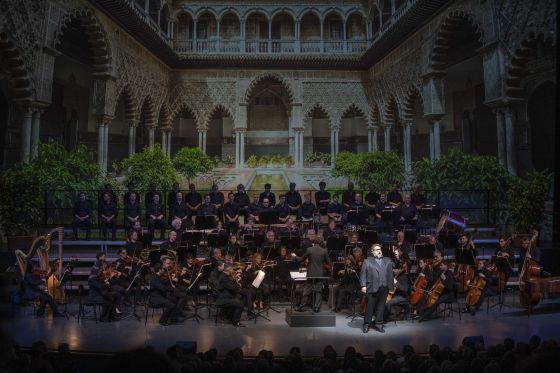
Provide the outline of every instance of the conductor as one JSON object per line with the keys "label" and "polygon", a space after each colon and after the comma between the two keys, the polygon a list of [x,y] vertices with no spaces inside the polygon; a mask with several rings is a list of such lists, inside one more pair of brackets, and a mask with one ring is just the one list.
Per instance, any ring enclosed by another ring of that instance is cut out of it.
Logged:
{"label": "conductor", "polygon": [[372,321],[372,318],[375,312],[375,324],[374,329],[381,333],[384,333],[383,320],[384,309],[388,292],[388,286],[394,284],[393,275],[393,265],[391,259],[383,256],[380,244],[374,244],[371,249],[373,256],[367,257],[362,266],[360,278],[361,286],[361,291],[365,294],[367,307],[365,313],[362,333],[368,333],[369,325]]}
{"label": "conductor", "polygon": [[299,262],[302,262],[308,259],[307,276],[307,282],[304,287],[302,301],[302,306],[298,307],[295,311],[303,312],[303,308],[310,303],[310,297],[313,293],[313,312],[320,312],[322,299],[321,292],[323,286],[323,282],[319,280],[313,280],[313,278],[324,277],[324,267],[331,265],[326,248],[321,245],[322,242],[317,241],[316,233],[314,229],[308,229],[307,236],[309,242],[311,246],[307,248],[305,253],[300,257],[294,253],[290,254]]}

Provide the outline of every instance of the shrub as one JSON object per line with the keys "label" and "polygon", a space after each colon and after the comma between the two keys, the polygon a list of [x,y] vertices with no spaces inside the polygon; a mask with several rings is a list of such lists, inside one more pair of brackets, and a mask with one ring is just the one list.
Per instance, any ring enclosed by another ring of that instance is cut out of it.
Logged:
{"label": "shrub", "polygon": [[247,166],[251,168],[255,168],[257,166],[258,162],[257,156],[253,154],[248,158],[246,162]]}
{"label": "shrub", "polygon": [[359,188],[366,189],[369,184],[373,184],[380,190],[388,190],[394,181],[401,183],[404,178],[404,166],[402,158],[396,153],[392,152],[380,152],[382,151],[361,153],[357,154],[351,152],[343,151],[337,154],[332,172],[333,176],[338,177],[345,177],[356,182]]}
{"label": "shrub", "polygon": [[214,166],[212,159],[198,148],[194,147],[190,148],[184,147],[176,153],[175,157],[173,159],[173,164],[178,172],[187,178],[189,184],[198,174],[208,172],[212,170]]}
{"label": "shrub", "polygon": [[552,181],[552,176],[545,172],[533,172],[526,175],[522,178],[516,178],[512,180],[509,192],[509,197],[511,209],[511,217],[513,221],[514,229],[515,233],[529,233],[532,229],[536,229],[543,221],[544,204],[547,198],[550,185]]}

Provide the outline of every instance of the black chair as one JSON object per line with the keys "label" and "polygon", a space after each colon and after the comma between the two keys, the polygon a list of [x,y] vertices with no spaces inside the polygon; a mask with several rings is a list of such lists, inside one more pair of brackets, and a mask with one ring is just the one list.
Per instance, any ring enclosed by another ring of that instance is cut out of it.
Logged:
{"label": "black chair", "polygon": [[155,310],[158,309],[162,310],[162,312],[165,311],[165,305],[163,304],[152,304],[148,301],[145,305],[145,327],[147,324],[148,316],[150,308],[152,311],[152,316],[151,314],[152,319],[154,318]]}
{"label": "black chair", "polygon": [[[79,300],[79,308],[77,317],[78,323],[82,319],[88,319],[85,317],[86,313],[86,307],[91,307],[93,312],[93,318],[97,324],[99,320],[98,315],[101,315],[104,302],[102,296],[98,292],[91,288],[89,289],[89,293],[87,299],[83,302],[83,287],[80,285],[78,292]],[[97,312],[99,307],[99,313]]]}

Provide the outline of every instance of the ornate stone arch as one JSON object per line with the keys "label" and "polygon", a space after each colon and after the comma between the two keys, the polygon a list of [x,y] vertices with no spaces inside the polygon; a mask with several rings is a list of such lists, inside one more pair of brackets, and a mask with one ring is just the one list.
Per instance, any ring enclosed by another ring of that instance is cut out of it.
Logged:
{"label": "ornate stone arch", "polygon": [[448,59],[448,52],[453,35],[462,21],[467,21],[473,30],[482,46],[484,43],[484,38],[483,29],[481,26],[473,16],[463,10],[454,10],[448,14],[443,20],[440,25],[434,39],[429,60],[429,67],[433,70],[439,71],[443,69],[447,63]]}
{"label": "ornate stone arch", "polygon": [[162,128],[171,126],[171,119],[170,121],[171,116],[169,108],[167,104],[163,103],[159,111],[158,118],[158,127]]}
{"label": "ornate stone arch", "polygon": [[202,7],[204,8],[200,8],[194,15],[193,21],[197,21],[199,17],[203,14],[207,13],[211,14],[215,17],[215,21],[218,22],[219,18],[218,15],[218,11],[211,7]]}
{"label": "ornate stone arch", "polygon": [[343,117],[352,111],[354,111],[360,113],[364,119],[369,120],[368,115],[369,111],[365,108],[361,107],[361,105],[355,103],[351,103],[345,107],[341,114],[341,117]]}
{"label": "ornate stone arch", "polygon": [[309,119],[311,119],[314,112],[317,111],[321,111],[327,117],[329,124],[329,126],[332,126],[332,115],[326,107],[322,104],[317,102],[310,106],[308,110],[304,113],[304,118]]}
{"label": "ornate stone arch", "polygon": [[381,126],[381,114],[379,106],[377,103],[374,103],[370,114],[370,123],[373,125]]}
{"label": "ornate stone arch", "polygon": [[545,35],[541,33],[537,34],[531,32],[526,38],[521,41],[519,48],[515,50],[512,57],[507,71],[505,92],[507,97],[516,99],[520,99],[524,97],[524,90],[522,86],[522,81],[526,74],[526,67],[529,61],[538,58],[538,53],[542,53],[548,50],[555,48],[555,41],[551,37],[545,38]]}
{"label": "ornate stone arch", "polygon": [[[115,107],[115,111],[121,98],[124,105],[125,111],[125,120],[133,120],[138,119],[137,115],[137,111],[136,109],[137,105],[135,102],[132,90],[129,85],[125,85],[116,94]],[[116,116],[116,112],[114,112],[112,116]]]}
{"label": "ornate stone arch", "polygon": [[352,7],[344,13],[344,19],[343,17],[344,22],[347,22],[349,17],[353,14],[358,14],[365,20],[369,19],[368,18],[367,15],[363,10],[363,9],[356,7]]}
{"label": "ornate stone arch", "polygon": [[88,39],[90,49],[93,56],[93,64],[94,74],[99,75],[109,75],[112,71],[112,65],[111,50],[108,36],[103,26],[96,16],[93,10],[87,7],[81,7],[72,9],[68,11],[62,16],[54,36],[52,48],[56,48],[60,43],[60,39],[69,23],[76,19],[80,22]]}
{"label": "ornate stone arch", "polygon": [[323,16],[320,10],[314,7],[305,7],[299,12],[297,16],[297,20],[301,20],[304,16],[310,13],[311,13],[317,16],[320,22],[323,22]]}
{"label": "ornate stone arch", "polygon": [[31,76],[22,58],[22,53],[11,39],[6,32],[0,32],[0,68],[5,69],[14,97],[18,100],[32,100],[35,93]]}
{"label": "ornate stone arch", "polygon": [[243,15],[243,19],[247,20],[250,16],[256,13],[259,13],[265,15],[265,16],[270,23],[271,18],[269,13],[266,9],[259,7],[254,7],[252,8],[247,9]]}
{"label": "ornate stone arch", "polygon": [[395,122],[398,118],[402,118],[399,102],[396,96],[391,95],[387,97],[387,101],[383,103],[382,110],[382,116],[384,125],[391,127],[396,124]]}
{"label": "ornate stone arch", "polygon": [[227,7],[219,11],[218,16],[218,22],[221,22],[223,16],[230,13],[235,15],[238,19],[239,23],[240,21],[241,23],[242,15],[237,8],[233,7]]}
{"label": "ornate stone arch", "polygon": [[287,92],[289,101],[291,104],[294,100],[294,92],[292,87],[288,80],[282,76],[278,74],[268,72],[266,73],[260,74],[253,78],[248,87],[245,93],[244,98],[244,103],[248,104],[250,100],[252,94],[254,90],[258,84],[265,80],[273,80],[278,82],[283,85]]}
{"label": "ornate stone arch", "polygon": [[337,14],[344,23],[345,21],[345,15],[341,8],[335,7],[328,7],[330,8],[326,8],[322,13],[322,15],[321,19],[324,20],[326,16],[332,13]]}
{"label": "ornate stone arch", "polygon": [[175,110],[171,110],[170,119],[170,123],[172,124],[175,120],[178,115],[184,110],[186,110],[194,119],[198,126],[199,121],[198,118],[196,111],[192,108],[192,106],[185,102],[183,102],[176,107]]}
{"label": "ornate stone arch", "polygon": [[406,92],[403,100],[402,101],[402,108],[403,120],[407,121],[411,121],[415,114],[415,100],[418,98],[420,101],[422,108],[424,107],[422,92],[422,88],[415,85],[412,85]]}
{"label": "ornate stone arch", "polygon": [[142,99],[140,106],[139,115],[139,119],[143,116],[145,121],[144,125],[156,125],[156,112],[153,98],[149,94]]}
{"label": "ornate stone arch", "polygon": [[208,113],[208,115],[206,116],[202,125],[206,128],[208,128],[210,122],[213,116],[220,111],[227,113],[227,117],[231,118],[232,120],[235,118],[232,111],[225,105],[221,104],[217,104],[212,107],[212,108]]}
{"label": "ornate stone arch", "polygon": [[171,14],[171,18],[173,21],[177,21],[179,16],[182,14],[186,14],[190,16],[193,21],[195,19],[194,14],[191,10],[186,7],[178,7],[180,8],[176,8]]}
{"label": "ornate stone arch", "polygon": [[269,19],[272,21],[276,15],[284,13],[289,15],[292,17],[292,21],[295,23],[297,20],[297,14],[291,9],[287,7],[281,7],[274,9],[270,14],[270,15]]}

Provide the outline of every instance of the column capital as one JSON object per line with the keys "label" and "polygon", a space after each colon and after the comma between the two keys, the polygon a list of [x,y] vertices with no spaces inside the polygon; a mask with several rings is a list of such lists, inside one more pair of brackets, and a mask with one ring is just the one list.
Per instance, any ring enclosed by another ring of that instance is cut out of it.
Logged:
{"label": "column capital", "polygon": [[138,127],[140,122],[138,119],[129,119],[126,121],[130,128],[131,127]]}
{"label": "column capital", "polygon": [[424,115],[424,117],[427,121],[431,123],[439,121],[443,118],[444,114],[431,114],[427,115]]}
{"label": "column capital", "polygon": [[168,133],[172,131],[172,127],[170,126],[163,126],[165,127],[160,127],[161,132],[164,133]]}
{"label": "column capital", "polygon": [[96,124],[99,126],[108,126],[111,122],[113,119],[113,117],[106,115],[97,115],[95,116]]}
{"label": "column capital", "polygon": [[331,125],[330,128],[331,131],[334,132],[340,131],[341,126],[338,124],[333,124],[335,125]]}

